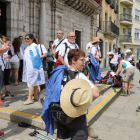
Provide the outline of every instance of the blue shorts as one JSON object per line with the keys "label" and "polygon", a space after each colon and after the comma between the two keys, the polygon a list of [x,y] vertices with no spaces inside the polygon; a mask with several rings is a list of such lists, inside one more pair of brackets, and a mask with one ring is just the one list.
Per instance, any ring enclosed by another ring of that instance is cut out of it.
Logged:
{"label": "blue shorts", "polygon": [[4,70],[3,72],[0,65],[0,92],[2,90],[3,84]]}

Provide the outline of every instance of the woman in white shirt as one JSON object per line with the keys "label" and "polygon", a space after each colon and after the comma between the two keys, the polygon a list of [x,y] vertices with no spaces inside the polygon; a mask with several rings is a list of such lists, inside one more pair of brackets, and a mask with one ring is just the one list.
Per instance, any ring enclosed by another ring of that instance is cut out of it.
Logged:
{"label": "woman in white shirt", "polygon": [[44,69],[43,71],[42,63],[42,59],[41,61],[42,56],[41,51],[39,47],[36,43],[36,41],[35,37],[31,34],[27,34],[25,38],[26,42],[28,45],[28,46],[25,51],[24,54],[24,60],[23,77],[23,82],[27,82],[29,93],[28,99],[22,104],[24,105],[28,105],[33,103],[32,97],[34,93],[34,100],[38,101],[38,86],[41,85],[45,84]]}
{"label": "woman in white shirt", "polygon": [[126,53],[124,59],[124,60],[128,61],[134,66],[136,62],[134,55],[133,55],[131,50],[129,49],[128,49],[124,52]]}
{"label": "woman in white shirt", "polygon": [[23,60],[23,55],[22,51],[20,47],[21,46],[21,42],[20,38],[15,38],[12,43],[11,51],[13,56],[12,57],[10,60],[11,67],[10,78],[12,75],[14,71],[15,82],[15,86],[20,84],[18,82],[18,77],[19,65],[19,61],[22,60]]}

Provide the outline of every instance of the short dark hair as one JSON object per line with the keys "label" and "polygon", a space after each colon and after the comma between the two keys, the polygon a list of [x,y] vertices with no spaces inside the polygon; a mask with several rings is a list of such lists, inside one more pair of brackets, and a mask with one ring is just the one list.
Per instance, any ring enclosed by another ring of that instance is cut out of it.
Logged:
{"label": "short dark hair", "polygon": [[53,41],[50,41],[48,42],[53,44]]}
{"label": "short dark hair", "polygon": [[120,56],[118,59],[118,63],[120,60],[123,60],[122,56],[121,58]]}
{"label": "short dark hair", "polygon": [[74,49],[70,51],[69,50],[68,57],[68,61],[71,66],[72,62],[73,57],[76,62],[80,57],[85,57],[85,52],[79,49]]}
{"label": "short dark hair", "polygon": [[23,36],[19,36],[19,38],[22,37],[23,39]]}
{"label": "short dark hair", "polygon": [[25,36],[29,36],[30,39],[33,39],[33,42],[37,44],[36,39],[33,34],[28,34]]}

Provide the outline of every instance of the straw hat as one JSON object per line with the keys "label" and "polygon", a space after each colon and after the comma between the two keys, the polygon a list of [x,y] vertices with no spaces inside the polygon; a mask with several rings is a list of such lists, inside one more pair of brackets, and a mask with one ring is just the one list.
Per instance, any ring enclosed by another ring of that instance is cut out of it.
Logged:
{"label": "straw hat", "polygon": [[74,79],[70,81],[64,86],[64,87],[61,93],[60,98],[60,104],[64,113],[70,117],[78,117],[82,115],[90,106],[93,98],[91,86],[90,87],[89,83],[82,79]]}
{"label": "straw hat", "polygon": [[92,43],[99,42],[100,42],[99,38],[98,37],[94,37],[92,41]]}
{"label": "straw hat", "polygon": [[127,53],[131,53],[133,52],[129,49],[128,49],[124,52]]}

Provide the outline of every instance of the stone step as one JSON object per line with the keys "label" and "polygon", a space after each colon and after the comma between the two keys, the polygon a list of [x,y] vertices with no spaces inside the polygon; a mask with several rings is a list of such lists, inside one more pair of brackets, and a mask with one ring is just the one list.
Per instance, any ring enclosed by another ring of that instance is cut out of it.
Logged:
{"label": "stone step", "polygon": [[[28,124],[34,125],[43,129],[44,129],[44,123],[41,118],[41,116],[39,116],[41,112],[42,108],[41,104],[38,102],[29,106],[28,110],[27,107],[28,106],[21,106],[21,108],[17,105],[19,104],[20,106],[21,102],[17,102],[19,103],[12,103],[15,104],[16,104],[16,110],[12,110],[15,109],[15,105],[13,105],[11,104],[8,108],[0,108],[0,118],[3,119],[11,121],[18,123],[23,122],[30,123]],[[88,120],[90,124],[94,122],[97,117],[105,108],[107,104],[113,100],[116,95],[118,95],[118,91],[120,91],[120,89],[117,89],[117,92],[110,97],[108,101],[103,104],[99,107],[100,108],[96,107],[100,105],[97,105],[108,96],[110,92],[114,91],[113,90],[110,85],[99,85],[97,84],[100,90],[100,97],[94,100],[93,101],[91,107],[89,108],[89,112],[91,115],[88,114]],[[91,110],[96,110],[93,108],[98,108],[94,113],[92,113],[93,111]]]}

